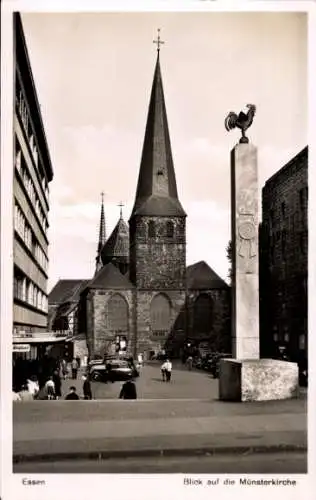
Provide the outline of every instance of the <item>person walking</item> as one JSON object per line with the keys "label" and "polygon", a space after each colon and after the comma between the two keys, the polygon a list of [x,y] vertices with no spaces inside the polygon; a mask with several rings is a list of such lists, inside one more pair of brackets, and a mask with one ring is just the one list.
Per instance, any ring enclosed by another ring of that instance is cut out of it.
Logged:
{"label": "person walking", "polygon": [[57,400],[62,396],[61,392],[61,388],[62,384],[60,375],[58,371],[59,370],[55,370],[53,374],[53,381],[55,385],[55,395]]}
{"label": "person walking", "polygon": [[171,378],[172,368],[172,364],[169,359],[167,359],[164,364],[165,366],[165,370],[166,382],[170,382]]}
{"label": "person walking", "polygon": [[193,357],[190,355],[187,359],[187,366],[189,371],[193,370],[192,369],[193,363]]}
{"label": "person walking", "polygon": [[163,382],[166,381],[166,362],[164,362],[161,366],[161,370],[162,380]]}
{"label": "person walking", "polygon": [[70,388],[70,392],[66,395],[65,400],[78,400],[80,399],[77,393],[76,392],[76,387],[72,386]]}
{"label": "person walking", "polygon": [[64,381],[67,377],[68,371],[67,367],[67,363],[65,359],[62,359],[61,364],[61,370]]}
{"label": "person walking", "polygon": [[55,398],[55,386],[52,375],[50,376],[46,382],[45,385],[45,393],[47,397],[48,400],[54,400]]}
{"label": "person walking", "polygon": [[35,400],[39,392],[39,386],[36,376],[31,376],[27,381],[28,390],[32,395]]}
{"label": "person walking", "polygon": [[92,395],[91,384],[89,379],[88,376],[84,375],[82,376],[83,384],[83,391],[84,399],[86,400],[90,400],[92,399]]}
{"label": "person walking", "polygon": [[71,366],[72,368],[72,378],[73,380],[77,379],[77,375],[79,364],[78,366],[78,362],[76,358],[73,358]]}
{"label": "person walking", "polygon": [[19,400],[22,401],[30,401],[34,399],[32,393],[30,392],[27,384],[23,384],[21,390],[18,394],[19,394]]}
{"label": "person walking", "polygon": [[133,379],[130,379],[124,383],[121,389],[119,396],[120,399],[137,399],[137,396],[136,385]]}

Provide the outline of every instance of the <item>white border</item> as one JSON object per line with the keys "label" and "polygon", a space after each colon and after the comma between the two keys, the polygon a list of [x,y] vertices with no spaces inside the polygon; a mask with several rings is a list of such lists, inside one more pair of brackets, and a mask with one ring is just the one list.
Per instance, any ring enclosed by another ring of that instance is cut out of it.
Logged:
{"label": "white border", "polygon": [[315,58],[316,36],[316,6],[314,1],[278,1],[268,0],[262,1],[250,0],[246,1],[206,0],[152,1],[60,0],[34,0],[16,1],[4,0],[2,4],[1,33],[1,176],[1,281],[0,285],[1,362],[1,479],[1,498],[8,499],[54,499],[61,495],[68,499],[83,500],[90,498],[113,496],[117,499],[126,497],[130,500],[143,498],[150,499],[173,498],[181,494],[181,500],[198,495],[202,498],[218,495],[223,499],[234,498],[241,492],[240,488],[192,489],[182,487],[181,475],[142,476],[140,480],[136,476],[107,475],[106,479],[101,475],[44,475],[48,485],[43,488],[32,487],[28,489],[22,485],[18,475],[12,475],[12,412],[11,379],[12,306],[13,298],[12,288],[13,276],[12,254],[13,248],[12,234],[13,164],[13,124],[12,107],[13,103],[12,10],[45,12],[72,11],[193,11],[197,12],[232,11],[286,11],[290,12],[303,11],[309,12],[309,224],[309,314],[309,371],[310,375],[309,398],[309,475],[298,477],[298,485],[295,489],[259,488],[242,488],[242,495],[244,499],[278,498],[283,495],[288,499],[301,498],[308,499],[314,497],[313,482],[316,469],[315,394],[316,369],[314,360],[316,356],[313,311],[315,307],[315,274],[313,261],[316,254],[315,209],[315,166],[316,150],[313,144],[316,125],[316,69]]}

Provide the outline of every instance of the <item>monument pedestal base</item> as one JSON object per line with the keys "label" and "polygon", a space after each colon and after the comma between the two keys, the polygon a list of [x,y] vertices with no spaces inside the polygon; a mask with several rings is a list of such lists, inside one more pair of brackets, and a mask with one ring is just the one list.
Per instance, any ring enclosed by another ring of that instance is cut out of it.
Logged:
{"label": "monument pedestal base", "polygon": [[298,371],[298,365],[292,362],[270,359],[247,360],[229,359],[221,359],[220,364],[219,389],[219,399],[225,401],[262,401],[288,399],[298,397],[299,392]]}

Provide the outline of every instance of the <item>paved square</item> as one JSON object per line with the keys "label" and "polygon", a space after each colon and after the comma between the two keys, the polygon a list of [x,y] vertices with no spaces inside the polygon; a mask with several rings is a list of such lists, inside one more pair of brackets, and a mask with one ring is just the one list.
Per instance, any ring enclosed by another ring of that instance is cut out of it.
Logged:
{"label": "paved square", "polygon": [[[205,399],[209,400],[218,398],[218,381],[213,379],[212,375],[204,371],[189,371],[180,363],[174,365],[171,381],[168,383],[162,381],[160,370],[160,363],[155,364],[149,364],[142,367],[140,377],[136,379],[137,393],[138,399]],[[109,383],[97,382],[91,382],[92,391],[94,399],[118,399],[122,382]],[[71,385],[75,386],[79,395],[82,396],[82,386],[83,384],[80,373],[77,380],[70,380],[62,381],[62,399],[66,395]]]}

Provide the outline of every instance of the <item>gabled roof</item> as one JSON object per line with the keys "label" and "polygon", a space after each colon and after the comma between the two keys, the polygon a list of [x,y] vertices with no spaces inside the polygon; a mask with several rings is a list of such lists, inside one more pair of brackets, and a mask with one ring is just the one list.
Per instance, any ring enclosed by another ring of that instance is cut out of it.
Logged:
{"label": "gabled roof", "polygon": [[101,254],[102,261],[105,265],[114,258],[127,262],[129,261],[129,228],[126,222],[125,222],[121,216],[110,236],[104,245]]}
{"label": "gabled roof", "polygon": [[186,274],[187,272],[187,287],[190,289],[196,289],[194,290],[203,289],[225,289],[230,288],[210,267],[205,261],[200,261],[196,263],[187,267]]}
{"label": "gabled roof", "polygon": [[81,292],[89,280],[77,279],[60,279],[56,284],[51,291],[48,297],[48,301],[50,305],[55,304],[61,304],[65,302],[73,302],[78,301]]}
{"label": "gabled roof", "polygon": [[159,51],[157,59],[154,75],[150,100],[140,168],[135,201],[131,216],[138,215],[186,216],[178,197],[171,147],[167,117],[159,59]]}
{"label": "gabled roof", "polygon": [[86,289],[132,289],[133,287],[127,276],[122,274],[118,269],[118,268],[111,263],[104,266],[88,284],[87,283]]}

